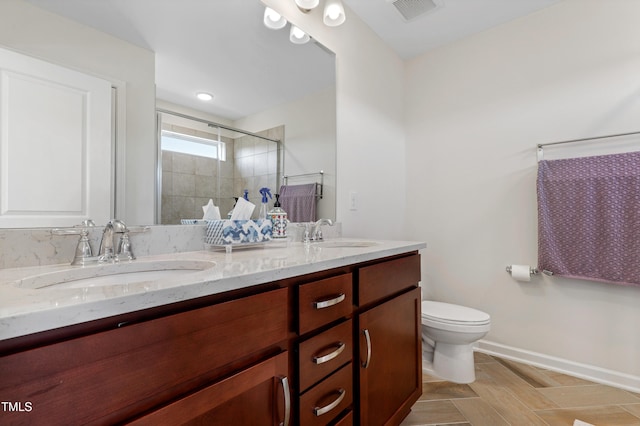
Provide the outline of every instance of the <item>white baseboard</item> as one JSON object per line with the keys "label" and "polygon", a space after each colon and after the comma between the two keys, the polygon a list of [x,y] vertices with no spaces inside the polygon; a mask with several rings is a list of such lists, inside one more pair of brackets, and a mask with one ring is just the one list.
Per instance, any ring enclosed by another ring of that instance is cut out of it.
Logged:
{"label": "white baseboard", "polygon": [[504,345],[484,340],[480,340],[475,345],[474,350],[483,353],[518,362],[535,366],[591,381],[634,392],[640,393],[640,377],[581,363]]}

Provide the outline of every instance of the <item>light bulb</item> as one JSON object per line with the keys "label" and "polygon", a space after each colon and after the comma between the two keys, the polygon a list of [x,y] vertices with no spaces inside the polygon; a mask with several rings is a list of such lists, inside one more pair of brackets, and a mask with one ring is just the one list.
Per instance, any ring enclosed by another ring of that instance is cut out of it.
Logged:
{"label": "light bulb", "polygon": [[346,17],[345,15],[344,8],[340,0],[326,0],[323,16],[323,21],[325,25],[330,26],[338,26],[345,22]]}
{"label": "light bulb", "polygon": [[287,23],[287,21],[284,17],[274,10],[266,6],[264,14],[264,23],[267,28],[274,29],[280,29],[284,27]]}
{"label": "light bulb", "polygon": [[309,10],[313,9],[319,5],[319,0],[295,0],[296,5],[300,8],[305,10]]}
{"label": "light bulb", "polygon": [[290,41],[295,44],[302,44],[306,43],[310,40],[310,36],[303,31],[297,27],[293,25],[291,25],[290,34]]}
{"label": "light bulb", "polygon": [[326,13],[329,18],[333,20],[337,19],[339,17],[340,13],[340,12],[339,8],[335,5],[331,5],[328,9]]}

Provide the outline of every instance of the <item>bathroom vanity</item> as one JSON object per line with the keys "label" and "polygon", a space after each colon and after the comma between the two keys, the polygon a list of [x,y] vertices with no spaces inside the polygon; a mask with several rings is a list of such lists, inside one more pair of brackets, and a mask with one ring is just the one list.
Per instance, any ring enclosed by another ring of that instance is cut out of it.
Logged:
{"label": "bathroom vanity", "polygon": [[337,238],[329,244],[280,243],[225,253],[211,250],[153,257],[152,261],[183,259],[216,262],[210,269],[154,281],[87,288],[21,288],[17,276],[51,270],[59,272],[61,266],[5,269],[0,284],[0,400],[11,403],[0,414],[1,424],[160,424],[255,425],[399,424],[421,394],[420,291],[420,251],[424,243],[381,241],[364,245]]}

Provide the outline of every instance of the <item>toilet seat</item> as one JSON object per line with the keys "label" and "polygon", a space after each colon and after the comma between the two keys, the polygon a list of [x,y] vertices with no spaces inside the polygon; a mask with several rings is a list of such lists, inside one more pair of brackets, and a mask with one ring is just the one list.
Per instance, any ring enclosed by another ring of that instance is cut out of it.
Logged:
{"label": "toilet seat", "polygon": [[439,324],[457,326],[481,326],[490,324],[490,317],[487,313],[471,308],[442,302],[428,301],[422,301],[421,305],[422,311],[422,318],[423,322],[437,323]]}

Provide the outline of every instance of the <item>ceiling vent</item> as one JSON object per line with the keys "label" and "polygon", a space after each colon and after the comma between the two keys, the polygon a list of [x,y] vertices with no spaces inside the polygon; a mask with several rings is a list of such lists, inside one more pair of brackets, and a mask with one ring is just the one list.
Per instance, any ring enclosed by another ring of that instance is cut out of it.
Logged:
{"label": "ceiling vent", "polygon": [[441,6],[440,1],[438,0],[385,0],[389,3],[392,3],[401,14],[405,21],[410,21],[422,15],[435,10]]}

